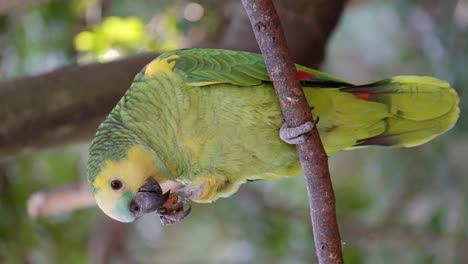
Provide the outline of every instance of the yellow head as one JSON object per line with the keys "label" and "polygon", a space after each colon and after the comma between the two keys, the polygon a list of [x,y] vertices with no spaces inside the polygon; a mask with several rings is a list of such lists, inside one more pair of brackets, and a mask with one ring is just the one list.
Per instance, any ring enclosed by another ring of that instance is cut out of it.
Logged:
{"label": "yellow head", "polygon": [[[89,181],[97,203],[101,210],[114,219],[123,222],[131,222],[144,213],[158,209],[167,199],[168,193],[163,195],[160,187],[158,183],[162,181],[161,167],[164,173],[165,166],[155,158],[155,155],[144,148],[140,146],[135,146],[128,149],[125,156],[120,159],[103,159],[99,167],[99,171],[93,179],[88,164],[88,171]],[[139,204],[135,196],[142,192],[152,195],[153,203],[151,209],[144,205]]]}

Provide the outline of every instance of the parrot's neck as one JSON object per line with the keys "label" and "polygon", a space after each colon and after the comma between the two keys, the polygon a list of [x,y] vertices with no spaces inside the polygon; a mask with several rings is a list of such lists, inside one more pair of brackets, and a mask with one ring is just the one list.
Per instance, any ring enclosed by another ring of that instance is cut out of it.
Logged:
{"label": "parrot's neck", "polygon": [[145,147],[144,148],[154,161],[156,165],[158,178],[154,178],[160,183],[161,183],[167,180],[169,180],[173,179],[177,177],[177,173],[175,169],[167,165],[156,152],[155,150],[146,145],[141,147]]}
{"label": "parrot's neck", "polygon": [[151,176],[160,183],[172,179],[176,176],[176,171],[170,168],[166,162],[162,158],[158,153],[158,149],[142,138],[130,129],[126,129],[126,133],[132,134],[130,135],[136,138],[135,139],[132,144],[128,145],[128,141],[123,140],[119,145],[125,146],[125,150],[121,152],[126,153],[126,159],[131,161],[131,163],[137,167],[145,167],[152,168],[148,176]]}
{"label": "parrot's neck", "polygon": [[[123,104],[115,111],[117,119],[126,127],[128,131],[138,138],[138,142],[153,154],[158,166],[161,166],[165,172],[164,177],[168,179],[180,178],[183,173],[187,172],[187,168],[191,166],[190,159],[187,154],[187,151],[181,143],[184,132],[181,128],[181,124],[184,111],[184,106],[179,102],[187,102],[180,97],[186,96],[180,90],[180,85],[173,86],[156,83],[157,90],[147,94],[148,96],[144,97],[140,97],[138,103],[139,111],[134,111]],[[143,90],[150,88],[142,84],[147,83],[139,83],[131,87],[131,91],[134,95]]]}
{"label": "parrot's neck", "polygon": [[[130,128],[127,128],[125,132],[134,139],[130,141],[124,138],[115,139],[118,143],[114,145],[124,148],[116,151],[120,153],[129,153],[135,149],[143,149],[145,154],[144,157],[140,156],[134,160],[147,160],[150,156],[156,165],[157,173],[163,179],[157,179],[159,183],[162,180],[170,180],[178,177],[178,169],[175,165],[175,159],[170,159],[169,156],[175,148],[174,144],[171,144],[172,140],[166,142],[163,136],[159,133],[159,129],[154,128],[147,132],[148,127],[139,127],[140,123],[135,124],[131,124]],[[144,136],[145,133],[153,136],[156,139],[152,139]],[[140,131],[140,133],[136,133],[133,131]],[[115,132],[112,136],[116,136]]]}

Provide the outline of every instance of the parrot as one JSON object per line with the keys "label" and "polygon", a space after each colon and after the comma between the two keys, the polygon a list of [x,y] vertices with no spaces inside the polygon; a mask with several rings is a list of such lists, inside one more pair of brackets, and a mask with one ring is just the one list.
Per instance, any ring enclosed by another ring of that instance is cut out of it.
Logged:
{"label": "parrot", "polygon": [[[228,197],[235,193],[243,183],[256,180],[273,179],[303,175],[295,145],[307,140],[308,132],[316,125],[326,153],[329,157],[341,151],[374,145],[400,147],[418,146],[431,140],[452,128],[459,117],[459,98],[456,91],[445,81],[432,77],[411,75],[394,77],[363,85],[357,85],[325,73],[295,64],[298,78],[314,115],[320,117],[320,122],[309,122],[297,127],[287,127],[263,58],[260,54],[232,50],[192,48],[167,52],[150,62],[136,75],[132,84],[114,108],[98,127],[89,149],[87,168],[88,181],[97,204],[105,214],[121,222],[131,222],[145,214],[157,212],[163,225],[178,223],[188,215],[191,209],[190,202],[209,203],[221,197]],[[167,182],[179,182],[184,188],[163,193],[161,184]]]}

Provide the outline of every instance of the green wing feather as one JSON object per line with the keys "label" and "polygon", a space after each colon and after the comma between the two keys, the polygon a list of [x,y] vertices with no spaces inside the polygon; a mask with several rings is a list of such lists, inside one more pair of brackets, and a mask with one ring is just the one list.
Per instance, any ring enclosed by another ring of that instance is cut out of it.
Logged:
{"label": "green wing feather", "polygon": [[[261,84],[261,83],[270,81],[263,57],[259,54],[237,51],[217,49],[187,49],[174,51],[161,55],[160,58],[164,59],[174,55],[179,55],[172,60],[175,61],[175,69],[183,72],[186,76],[189,85],[196,86],[202,86],[225,83],[241,86],[252,86]],[[350,86],[351,84],[336,77],[311,69],[296,64],[296,70],[306,72],[312,74],[315,80],[329,81],[333,81],[339,86]]]}
{"label": "green wing feather", "polygon": [[160,57],[162,59],[175,55],[179,56],[174,59],[175,63],[175,70],[181,71],[185,74],[189,85],[196,86],[202,86],[225,83],[242,86],[252,86],[260,84],[264,81],[269,81],[269,77],[262,57],[253,53],[231,51],[227,50],[205,49],[188,49],[170,52],[165,54]]}
{"label": "green wing feather", "polygon": [[[415,146],[426,142],[448,130],[454,125],[459,116],[458,101],[458,96],[453,88],[446,82],[432,77],[414,76],[400,76],[374,83],[365,85],[354,86],[348,82],[330,75],[298,65],[295,66],[297,70],[314,75],[311,79],[301,81],[308,100],[314,103],[315,113],[321,117],[321,121],[318,126],[328,154],[331,155],[343,149],[358,147],[368,145]],[[265,64],[261,55],[245,52],[215,49],[188,49],[169,52],[159,58],[164,59],[176,55],[170,62],[175,61],[174,71],[178,71],[186,77],[187,85],[203,87],[218,84],[226,84],[244,87],[251,87],[270,82]],[[366,99],[359,98],[363,93]]]}

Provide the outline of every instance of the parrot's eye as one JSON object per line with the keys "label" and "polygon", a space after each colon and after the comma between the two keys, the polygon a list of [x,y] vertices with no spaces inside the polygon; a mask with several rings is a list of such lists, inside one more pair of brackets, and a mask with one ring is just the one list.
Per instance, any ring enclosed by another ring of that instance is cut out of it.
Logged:
{"label": "parrot's eye", "polygon": [[110,187],[114,190],[121,190],[124,186],[123,182],[121,180],[117,179],[112,179],[110,182]]}

